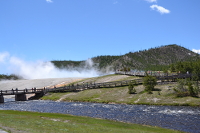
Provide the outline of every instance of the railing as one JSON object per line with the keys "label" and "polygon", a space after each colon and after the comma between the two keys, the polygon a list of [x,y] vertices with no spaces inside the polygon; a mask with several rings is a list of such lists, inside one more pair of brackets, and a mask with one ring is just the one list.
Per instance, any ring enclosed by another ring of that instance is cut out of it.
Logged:
{"label": "railing", "polygon": [[82,91],[88,89],[96,89],[101,88],[116,87],[126,86],[130,84],[128,83],[133,83],[137,82],[135,83],[140,84],[142,83],[142,79],[134,79],[136,80],[131,80],[119,81],[111,82],[95,83],[88,83],[72,85],[56,88],[56,87],[52,89],[46,89],[47,92],[70,92],[68,91],[72,92],[71,91],[77,92],[75,91]]}
{"label": "railing", "polygon": [[[171,73],[173,74],[166,73],[154,72],[150,72],[150,71],[146,73],[149,75],[154,76],[159,80],[174,80],[178,79],[191,78],[192,76],[192,74],[177,74]],[[145,72],[138,72],[140,71],[136,72],[138,71],[134,72],[128,72],[118,71],[120,72],[116,72],[115,74],[119,74],[133,76],[138,76],[143,77],[147,76]]]}
{"label": "railing", "polygon": [[79,84],[73,85],[75,84],[71,85],[62,87],[55,87],[51,89],[46,88],[42,89],[35,89],[37,88],[27,89],[19,90],[16,88],[17,89],[7,90],[0,90],[0,95],[9,95],[26,94],[33,94],[44,92],[44,93],[51,92],[71,92],[82,91],[88,89],[95,89],[99,88],[116,87],[125,86],[129,85],[130,82],[136,82],[138,84],[142,83],[142,79],[134,79],[136,80],[131,80],[119,81],[111,82],[95,83],[85,83]]}
{"label": "railing", "polygon": [[[42,89],[36,89],[36,88],[20,90],[16,89],[8,90],[2,90],[0,91],[0,95],[9,95],[24,94],[28,94],[39,93],[44,92],[42,93],[53,92],[73,92],[82,91],[88,89],[106,88],[111,87],[116,87],[127,86],[130,84],[128,83],[133,83],[142,84],[142,79],[137,79],[133,80],[117,81],[111,82],[95,83],[91,83],[87,82],[87,83],[78,84],[74,85],[74,84],[62,87],[55,87],[51,89],[46,88]],[[179,75],[157,76],[155,77],[162,82],[165,81],[175,81],[178,79],[187,78],[191,78],[192,75],[190,74],[177,74]],[[137,73],[138,75],[136,75],[137,76],[145,76],[144,73]],[[131,75],[131,73],[121,73],[117,73],[115,74],[120,74]],[[134,77],[136,73],[132,73],[134,75]]]}
{"label": "railing", "polygon": [[37,88],[27,89],[19,90],[16,88],[17,89],[7,90],[0,90],[0,95],[9,95],[24,94],[28,94],[39,93],[46,90],[44,89],[46,88],[42,89],[35,89]]}

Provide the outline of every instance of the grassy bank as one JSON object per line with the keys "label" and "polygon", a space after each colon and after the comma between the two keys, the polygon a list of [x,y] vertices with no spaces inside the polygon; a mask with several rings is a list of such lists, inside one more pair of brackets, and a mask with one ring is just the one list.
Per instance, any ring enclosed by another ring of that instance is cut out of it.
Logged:
{"label": "grassy bank", "polygon": [[144,87],[145,86],[141,85],[135,87],[136,91],[136,94],[128,94],[128,87],[120,87],[110,88],[92,89],[79,92],[58,93],[50,93],[42,98],[44,100],[65,101],[71,101],[90,102],[107,103],[128,104],[136,104],[157,105],[174,105],[179,106],[177,105],[190,106],[200,106],[200,98],[190,97],[186,97],[178,98],[174,93],[173,87],[177,85],[175,84],[168,84],[166,85],[157,85],[155,88],[157,89],[152,94],[148,94],[144,91]]}
{"label": "grassy bank", "polygon": [[143,125],[131,124],[106,120],[92,118],[86,117],[75,116],[63,114],[42,113],[30,112],[12,111],[8,111],[0,110],[0,128],[1,128],[9,132],[20,133],[62,133],[66,132],[73,133],[89,133],[87,132],[94,133],[103,133],[101,132],[110,133],[161,133],[159,132],[166,133],[179,133],[179,131],[177,131],[155,127],[147,126]]}

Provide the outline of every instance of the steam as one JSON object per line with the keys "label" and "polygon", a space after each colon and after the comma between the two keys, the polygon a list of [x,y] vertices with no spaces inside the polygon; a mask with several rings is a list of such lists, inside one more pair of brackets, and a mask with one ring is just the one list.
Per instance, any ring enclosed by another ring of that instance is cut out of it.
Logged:
{"label": "steam", "polygon": [[[73,69],[58,69],[57,66],[56,68],[52,62],[39,60],[37,61],[32,62],[23,60],[19,58],[12,56],[7,52],[3,52],[5,53],[0,53],[0,68],[4,67],[4,71],[5,69],[6,73],[15,74],[21,76],[26,79],[33,79],[52,78],[56,78],[75,77],[94,77],[99,75],[100,73],[95,66],[92,60],[90,59],[86,60],[83,66],[75,70]],[[0,73],[2,73],[1,70]]]}

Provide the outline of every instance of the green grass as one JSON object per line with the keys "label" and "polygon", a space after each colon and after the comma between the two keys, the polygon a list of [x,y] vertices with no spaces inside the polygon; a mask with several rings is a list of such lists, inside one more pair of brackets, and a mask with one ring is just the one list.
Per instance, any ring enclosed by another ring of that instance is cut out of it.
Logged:
{"label": "green grass", "polygon": [[166,133],[179,133],[181,132],[177,131],[155,127],[148,126],[135,124],[130,124],[121,122],[117,122],[109,120],[98,119],[86,117],[75,116],[63,114],[47,113],[27,112],[3,110],[0,110],[0,128],[1,128],[9,132],[18,133],[68,133],[103,133],[101,132],[108,133],[161,133],[159,132]]}
{"label": "green grass", "polygon": [[[173,88],[178,84],[174,83],[171,83],[173,84],[159,85],[155,86],[156,91],[152,91],[154,92],[152,94],[148,94],[144,91],[145,89],[143,85],[139,85],[135,87],[136,91],[136,94],[128,94],[128,86],[122,87],[103,88],[99,89],[94,89],[86,90],[79,92],[55,93],[49,93],[49,95],[42,97],[43,100],[66,101],[70,101],[91,102],[108,103],[129,104],[136,104],[157,105],[170,105],[181,106],[179,105],[186,106],[200,106],[200,98],[190,97],[181,97],[177,98],[174,92]],[[117,75],[111,74],[113,75],[108,75],[97,77],[85,79],[84,80],[75,82],[75,84],[85,82],[103,82],[107,81],[110,82],[114,81],[131,80],[140,78],[142,77],[129,76],[121,75]]]}
{"label": "green grass", "polygon": [[91,89],[79,92],[58,93],[52,93],[49,95],[43,97],[42,99],[45,100],[59,100],[62,96],[62,101],[72,101],[91,102],[108,103],[129,104],[136,104],[157,105],[173,105],[180,106],[178,105],[187,106],[200,106],[200,98],[191,97],[187,97],[177,98],[174,93],[173,88],[176,84],[171,84],[166,85],[158,85],[155,87],[157,91],[153,91],[152,94],[148,94],[144,91],[144,87],[143,85],[139,85],[135,87],[136,90],[136,94],[128,94],[128,86],[122,87],[105,88],[97,89]]}
{"label": "green grass", "polygon": [[60,99],[60,97],[61,97],[66,93],[48,93],[48,95],[41,98],[44,100],[51,100],[55,101]]}

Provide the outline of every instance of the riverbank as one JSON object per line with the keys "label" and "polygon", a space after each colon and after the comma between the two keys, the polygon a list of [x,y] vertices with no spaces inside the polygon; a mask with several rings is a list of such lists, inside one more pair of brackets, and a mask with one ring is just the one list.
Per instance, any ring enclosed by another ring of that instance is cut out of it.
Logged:
{"label": "riverbank", "polygon": [[[105,88],[97,89],[90,89],[83,91],[78,92],[56,93],[50,93],[43,97],[41,98],[44,100],[65,101],[81,102],[85,102],[106,103],[127,104],[133,104],[154,105],[162,105],[183,106],[200,106],[200,98],[192,97],[186,97],[178,98],[174,93],[174,92],[173,88],[177,86],[176,82],[160,85],[155,86],[155,91],[152,92],[152,94],[148,94],[143,90],[145,89],[143,85],[139,85],[135,87],[136,93],[134,94],[129,94],[128,91],[128,86],[122,87]],[[96,82],[94,83],[109,82],[116,81],[129,80],[141,78],[141,77],[128,76],[124,75],[109,75],[105,76],[99,77],[85,79],[78,82],[73,82],[74,84],[79,83],[79,84],[83,82],[87,83],[88,82]]]}
{"label": "riverbank", "polygon": [[[184,98],[176,98],[173,94],[173,87],[177,84],[173,83],[172,84],[162,85],[156,86],[156,91],[153,92],[153,94],[148,94],[144,91],[144,87],[140,85],[136,87],[136,94],[128,94],[128,87],[107,88],[95,89],[87,90],[79,92],[61,93],[50,93],[41,99],[50,99],[56,101],[84,101],[84,103],[62,102],[56,102],[45,100],[33,100],[21,102],[5,102],[1,107],[6,110],[12,110],[31,111],[44,112],[61,113],[70,114],[78,116],[89,116],[84,118],[87,122],[87,118],[92,117],[104,119],[109,119],[126,122],[157,126],[171,129],[195,133],[199,131],[199,115],[198,108],[194,107],[184,107],[164,106],[122,105],[125,104],[133,104],[166,105],[170,104],[170,100],[172,99],[176,101],[176,105],[190,105],[191,102],[195,102],[191,106],[198,105],[199,101],[199,98],[186,97]],[[93,82],[97,83],[136,79],[140,77],[137,77],[122,75],[108,75],[106,76],[84,79],[74,82],[69,82],[65,85],[87,82]],[[110,132],[128,132],[121,129],[116,131],[114,126],[110,126],[114,128],[107,130],[98,127],[102,127],[103,126],[98,124],[96,128],[91,125],[86,132],[96,132],[101,131]],[[128,129],[132,132],[146,132],[146,130],[143,130],[144,126],[139,126],[136,130]],[[35,131],[29,125],[23,124],[27,121],[22,119],[19,123],[20,123],[31,131]],[[0,115],[0,128],[5,129],[6,125],[5,127],[1,125],[1,121],[2,123],[6,117],[4,115]],[[42,123],[38,120],[33,119],[31,120],[37,122],[28,124],[32,124],[36,127]],[[10,115],[8,121],[15,122],[15,116]],[[98,104],[93,102],[106,103],[118,103],[116,104]],[[24,118],[24,116],[18,115],[18,119]],[[43,127],[39,127],[41,132],[44,127]],[[16,130],[19,131],[17,127],[12,131]],[[32,116],[32,112],[30,112],[29,116]],[[25,119],[30,119],[28,115]],[[23,130],[19,132],[29,132]],[[170,130],[169,132],[178,132]],[[39,116],[44,116],[41,114],[39,113]],[[86,126],[89,127],[90,123]],[[150,128],[147,132],[151,131]],[[6,130],[10,132],[10,129]],[[186,104],[185,101],[189,102]],[[50,126],[44,125],[48,127]],[[68,129],[67,127],[64,128]]]}
{"label": "riverbank", "polygon": [[119,122],[108,120],[98,119],[86,117],[79,116],[75,116],[64,114],[44,113],[28,112],[14,111],[10,111],[0,110],[0,127],[6,131],[10,132],[21,133],[36,133],[40,132],[57,133],[69,132],[72,133],[72,132],[77,133],[86,133],[90,132],[95,133],[107,132],[112,133],[136,133],[140,132],[147,133],[151,132],[152,133],[180,133],[182,132],[178,131],[156,127],[142,125],[134,124]]}

